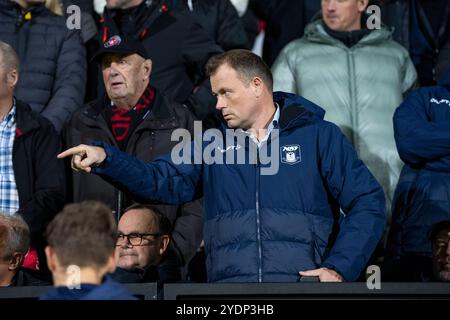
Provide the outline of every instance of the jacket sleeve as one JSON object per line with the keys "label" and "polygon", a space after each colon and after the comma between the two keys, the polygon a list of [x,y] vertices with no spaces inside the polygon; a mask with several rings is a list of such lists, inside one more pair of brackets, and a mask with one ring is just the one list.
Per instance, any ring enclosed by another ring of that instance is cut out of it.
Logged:
{"label": "jacket sleeve", "polygon": [[240,48],[245,49],[249,49],[248,44],[247,36],[245,31],[241,20],[238,15],[236,10],[233,6],[229,0],[219,1],[218,4],[219,16],[217,36],[217,42],[225,51]]}
{"label": "jacket sleeve", "polygon": [[33,140],[34,149],[33,160],[34,166],[33,171],[35,175],[34,180],[33,193],[31,199],[22,206],[18,212],[29,225],[32,237],[36,236],[40,237],[45,230],[46,226],[53,218],[56,213],[61,210],[65,202],[65,178],[63,162],[55,157],[60,151],[60,138],[50,123],[38,130]]}
{"label": "jacket sleeve", "polygon": [[206,115],[214,112],[215,100],[211,92],[209,78],[206,78],[205,71],[205,66],[210,57],[223,52],[222,50],[213,40],[200,25],[193,20],[185,17],[185,21],[190,23],[189,26],[189,31],[183,43],[183,60],[191,78],[194,82],[196,87],[191,96],[187,99],[186,103],[194,112],[197,117],[202,119]]}
{"label": "jacket sleeve", "polygon": [[399,106],[394,114],[394,129],[396,145],[401,159],[406,163],[414,165],[426,162],[437,160],[444,157],[450,156],[450,122],[433,122],[431,119],[431,106],[428,98],[426,94],[426,89],[420,89],[411,93],[405,101]]}
{"label": "jacket sleeve", "polygon": [[385,200],[382,188],[356,154],[353,148],[337,127],[333,124],[324,121],[324,128],[320,129],[319,137],[320,167],[322,175],[330,193],[339,203],[341,210],[339,229],[335,242],[328,255],[322,263],[322,267],[334,269],[348,281],[356,280],[369,259],[382,236],[386,221]]}
{"label": "jacket sleeve", "polygon": [[79,30],[69,30],[66,34],[57,58],[57,65],[55,77],[52,90],[52,97],[41,114],[51,121],[55,127],[57,131],[60,131],[64,123],[73,112],[82,106],[85,92],[86,72],[86,52],[81,40]]}
{"label": "jacket sleeve", "polygon": [[292,63],[293,58],[292,55],[296,53],[292,49],[294,44],[288,44],[280,53],[274,63],[272,67],[273,79],[274,83],[273,88],[274,91],[280,91],[292,93],[297,94],[301,94],[296,90],[296,86],[295,71],[296,65]]}
{"label": "jacket sleeve", "polygon": [[178,252],[178,253],[182,260],[182,264],[184,265],[192,259],[203,238],[203,214],[202,201],[199,199],[182,205],[181,210],[181,215],[177,217],[174,224],[172,236],[174,245]]}
{"label": "jacket sleeve", "polygon": [[95,145],[103,147],[107,155],[106,159],[101,166],[92,169],[92,173],[96,173],[119,189],[125,190],[131,194],[136,201],[141,202],[155,202],[176,205],[185,203],[194,200],[198,192],[197,186],[201,179],[201,173],[202,165],[193,163],[176,165],[171,159],[171,154],[161,157],[151,162],[147,163],[118,150],[114,147],[101,142],[94,142]]}

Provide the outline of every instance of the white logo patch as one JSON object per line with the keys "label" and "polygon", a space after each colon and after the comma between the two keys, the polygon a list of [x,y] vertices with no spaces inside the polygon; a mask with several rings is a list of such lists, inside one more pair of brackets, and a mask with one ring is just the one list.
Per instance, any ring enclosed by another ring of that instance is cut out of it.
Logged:
{"label": "white logo patch", "polygon": [[119,45],[122,41],[121,37],[117,35],[110,37],[108,41],[104,42],[104,47],[107,48],[114,46],[115,46]]}
{"label": "white logo patch", "polygon": [[280,148],[281,154],[281,162],[284,163],[292,165],[301,162],[301,150],[299,145],[285,145]]}
{"label": "white logo patch", "polygon": [[229,146],[225,149],[218,147],[216,148],[222,153],[224,153],[230,150],[238,150],[242,147],[238,144],[237,146]]}
{"label": "white logo patch", "polygon": [[446,99],[442,99],[438,101],[437,99],[433,98],[431,98],[430,102],[433,103],[439,104],[443,103],[449,105],[450,107],[450,101]]}

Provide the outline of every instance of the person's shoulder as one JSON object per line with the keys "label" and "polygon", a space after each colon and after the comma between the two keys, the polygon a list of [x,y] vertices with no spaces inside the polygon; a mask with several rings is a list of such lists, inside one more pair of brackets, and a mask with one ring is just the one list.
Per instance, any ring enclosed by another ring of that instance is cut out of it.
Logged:
{"label": "person's shoulder", "polygon": [[137,300],[129,291],[129,290],[119,283],[115,281],[108,277],[101,285],[95,287],[91,291],[83,300]]}
{"label": "person's shoulder", "polygon": [[[55,131],[55,129],[52,123],[46,118],[40,114],[32,110],[30,106],[26,103],[22,101],[17,99],[16,102],[16,110],[18,119],[20,119],[19,121],[23,119],[24,122],[30,122],[34,121],[37,126],[35,127],[38,127],[42,129],[51,130]],[[33,123],[26,123],[30,125]]]}

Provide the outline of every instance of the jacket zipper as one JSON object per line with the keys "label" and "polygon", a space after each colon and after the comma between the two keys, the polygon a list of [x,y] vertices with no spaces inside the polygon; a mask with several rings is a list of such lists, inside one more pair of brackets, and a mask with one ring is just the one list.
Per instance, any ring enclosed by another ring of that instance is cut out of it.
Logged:
{"label": "jacket zipper", "polygon": [[[353,51],[349,49],[348,54],[349,80],[350,101],[351,113],[351,119],[353,131],[356,130],[358,124],[357,117],[357,112],[355,104],[356,104],[355,98],[356,98],[356,91],[354,78],[355,76],[355,71],[354,58]],[[356,151],[359,152],[358,142],[357,136],[353,134],[352,137],[352,142],[355,147]]]}
{"label": "jacket zipper", "polygon": [[260,225],[260,213],[259,206],[260,208],[259,200],[259,196],[260,174],[260,169],[259,150],[256,150],[257,154],[256,175],[256,216],[257,231],[258,253],[259,262],[258,267],[258,282],[262,283],[262,246],[261,242]]}

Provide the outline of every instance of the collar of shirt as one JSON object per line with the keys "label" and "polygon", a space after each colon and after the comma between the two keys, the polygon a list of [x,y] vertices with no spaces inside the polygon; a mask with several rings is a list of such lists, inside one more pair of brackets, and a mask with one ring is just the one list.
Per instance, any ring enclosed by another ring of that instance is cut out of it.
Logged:
{"label": "collar of shirt", "polygon": [[273,130],[278,124],[280,116],[280,109],[278,103],[275,103],[276,111],[266,130],[266,133],[264,137],[259,141],[258,141],[257,137],[254,132],[255,131],[249,130],[245,131],[241,130],[246,134],[257,144],[258,148],[261,147],[262,143],[268,140],[268,138]]}
{"label": "collar of shirt", "polygon": [[1,123],[0,123],[2,127],[6,127],[10,128],[15,124],[16,106],[16,101],[13,97],[13,104],[11,110],[5,116],[1,121]]}

